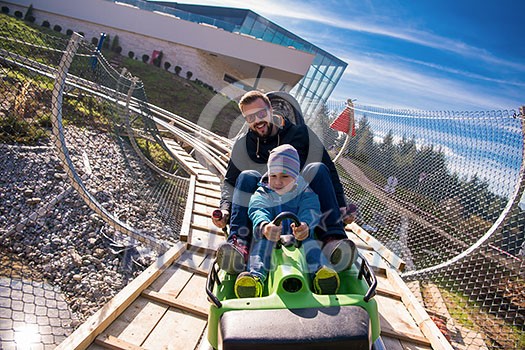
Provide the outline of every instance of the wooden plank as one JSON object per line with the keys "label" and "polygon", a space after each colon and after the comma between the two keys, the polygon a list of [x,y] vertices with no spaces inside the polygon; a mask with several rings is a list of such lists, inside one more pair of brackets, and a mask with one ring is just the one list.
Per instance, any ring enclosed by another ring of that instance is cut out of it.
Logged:
{"label": "wooden plank", "polygon": [[192,273],[198,274],[202,276],[207,276],[208,274],[208,270],[205,270],[199,267],[195,267],[190,265],[186,263],[177,263],[176,266],[186,270]]}
{"label": "wooden plank", "polygon": [[200,186],[196,186],[196,193],[204,195],[212,198],[221,199],[221,195],[220,191],[216,190],[211,190]]}
{"label": "wooden plank", "polygon": [[401,295],[398,293],[379,287],[377,287],[376,290],[377,295],[380,295],[389,298],[401,301]]}
{"label": "wooden plank", "polygon": [[430,342],[426,339],[408,311],[404,307],[403,303],[400,301],[376,295],[375,300],[377,300],[380,317],[381,334],[387,335],[402,340],[408,340],[412,342],[429,346]]}
{"label": "wooden plank", "polygon": [[206,278],[202,276],[197,275],[193,275],[188,283],[178,297],[179,300],[204,309],[209,309],[210,304],[207,298],[206,292],[204,293],[206,286]]}
{"label": "wooden plank", "polygon": [[376,274],[385,275],[386,275],[386,269],[388,269],[389,268],[381,256],[374,251],[364,250],[359,250],[359,253],[366,259],[368,263],[373,269]]}
{"label": "wooden plank", "polygon": [[149,289],[158,292],[175,296],[176,298],[184,288],[193,274],[190,272],[183,269],[177,268],[176,266],[172,266],[164,272],[154,283],[152,283]]}
{"label": "wooden plank", "polygon": [[106,348],[97,344],[95,342],[91,344],[87,349],[88,350],[106,350]]}
{"label": "wooden plank", "polygon": [[215,252],[212,254],[208,254],[199,267],[204,270],[206,271],[210,271],[211,266],[213,262],[215,259]]}
{"label": "wooden plank", "polygon": [[193,211],[200,214],[200,215],[211,216],[212,211],[218,208],[217,206],[213,206],[195,202],[194,206],[193,207]]}
{"label": "wooden plank", "polygon": [[401,258],[396,255],[358,225],[354,221],[354,223],[347,225],[348,228],[370,246],[381,256],[394,268],[399,271],[404,271],[406,264]]}
{"label": "wooden plank", "polygon": [[[392,285],[386,275],[387,274],[383,275],[376,276],[376,278],[378,282],[378,286],[396,293],[398,293],[396,288]],[[184,256],[184,255],[178,260],[179,262]]]}
{"label": "wooden plank", "polygon": [[387,275],[381,276],[383,275],[376,275],[377,283],[378,281],[378,286],[376,290],[378,295],[380,295],[394,299],[398,300],[402,300],[401,297],[400,293],[393,287],[386,276]]}
{"label": "wooden plank", "polygon": [[194,202],[211,206],[218,208],[220,203],[220,201],[214,198],[209,197],[198,194],[195,194],[194,198]]}
{"label": "wooden plank", "polygon": [[180,310],[171,307],[159,322],[157,326],[142,345],[146,349],[195,349],[201,337],[203,331],[206,326],[207,320],[192,315]]}
{"label": "wooden plank", "polygon": [[179,162],[182,167],[189,173],[196,176],[199,180],[211,183],[220,184],[220,179],[214,174],[205,167],[199,162],[191,155],[180,145],[176,142],[172,140],[166,139],[165,142],[168,147],[172,152],[175,157]]}
{"label": "wooden plank", "polygon": [[56,349],[60,350],[79,349],[86,349],[104,329],[122,313],[140,294],[145,289],[170,265],[179,258],[186,248],[185,244],[179,242],[171,248],[155,262],[132,281],[112,299],[78,328],[74,331],[72,335],[65,339]]}
{"label": "wooden plank", "polygon": [[208,309],[197,305],[194,305],[183,300],[177,298],[171,295],[160,293],[150,290],[146,290],[142,292],[142,296],[163,304],[183,310],[195,315],[203,318],[207,318],[208,314]]}
{"label": "wooden plank", "polygon": [[409,334],[403,331],[398,330],[394,330],[393,328],[388,327],[383,328],[381,325],[381,336],[392,337],[401,341],[406,342],[423,345],[429,347],[431,346],[430,342],[422,335]]}
{"label": "wooden plank", "polygon": [[373,247],[372,247],[362,240],[359,236],[355,235],[355,233],[347,230],[346,233],[349,239],[351,239],[355,244],[358,249],[367,250],[373,250]]}
{"label": "wooden plank", "polygon": [[173,155],[177,160],[184,170],[188,172],[191,175],[197,175],[196,171],[192,162],[196,161],[176,142],[172,140],[164,139],[166,145]]}
{"label": "wooden plank", "polygon": [[192,211],[194,203],[195,193],[195,186],[196,180],[195,176],[190,176],[190,180],[189,184],[188,193],[183,221],[180,232],[180,236],[179,236],[182,241],[187,241],[190,233],[190,227],[192,216]]}
{"label": "wooden plank", "polygon": [[190,273],[194,269],[201,269],[201,266],[204,260],[207,258],[207,254],[202,254],[200,253],[196,250],[192,250],[193,246],[188,246],[187,249],[186,253],[182,255],[178,261],[173,265],[179,265],[177,264],[188,266]]}
{"label": "wooden plank", "polygon": [[222,234],[223,231],[212,223],[210,216],[206,215],[207,216],[203,215],[195,214],[193,212],[191,224],[192,227],[196,227],[216,234]]}
{"label": "wooden plank", "polygon": [[193,214],[210,217],[212,213],[216,208],[214,206],[213,208],[208,206],[197,203],[196,203],[193,210]]}
{"label": "wooden plank", "polygon": [[219,184],[221,183],[221,180],[216,176],[211,173],[208,175],[202,175],[200,174],[197,176],[199,180],[200,181],[212,183]]}
{"label": "wooden plank", "polygon": [[128,343],[138,346],[142,344],[159,321],[168,310],[168,306],[154,302],[142,297],[138,297],[128,308],[101,333],[107,336],[113,336],[124,340]]}
{"label": "wooden plank", "polygon": [[432,350],[432,348],[431,347],[406,341],[402,341],[396,338],[394,338],[387,336],[383,336],[381,337],[385,346],[385,349],[392,350]]}
{"label": "wooden plank", "polygon": [[191,233],[192,237],[191,244],[196,247],[203,249],[204,251],[211,252],[215,251],[221,243],[225,242],[225,236],[221,235],[214,234],[204,230],[196,228],[192,228]]}
{"label": "wooden plank", "polygon": [[213,191],[219,192],[220,194],[221,190],[221,186],[216,184],[211,184],[207,183],[197,182],[197,187],[199,187]]}
{"label": "wooden plank", "polygon": [[195,224],[191,224],[191,229],[194,229],[208,232],[208,233],[221,236],[226,236],[226,234],[224,230],[216,227],[217,226],[204,226]]}
{"label": "wooden plank", "polygon": [[202,334],[201,340],[198,346],[195,350],[213,350],[207,339],[208,329],[209,324],[207,324],[207,325],[203,331],[203,336]]}
{"label": "wooden plank", "polygon": [[[209,212],[204,212],[193,210],[194,219],[191,228],[197,229],[210,232],[217,235],[222,235],[227,236],[228,234],[227,228],[219,228],[214,225],[210,219],[212,211],[216,209],[216,208],[205,207],[209,208]],[[199,206],[203,206],[200,203]]]}
{"label": "wooden plank", "polygon": [[210,170],[203,166],[199,162],[196,166],[197,176],[198,179],[201,176],[216,176],[216,175],[209,171]]}
{"label": "wooden plank", "polygon": [[114,350],[144,350],[144,348],[129,343],[125,341],[110,335],[102,334],[95,339],[95,343],[102,346],[107,349]]}
{"label": "wooden plank", "polygon": [[400,340],[396,338],[392,338],[384,335],[383,333],[381,336],[381,338],[385,347],[385,349],[392,350],[404,350],[403,345],[402,345]]}
{"label": "wooden plank", "polygon": [[430,318],[428,314],[416,298],[411,292],[398,274],[394,270],[390,269],[387,272],[387,276],[392,285],[395,287],[400,294],[405,308],[411,315],[425,336],[430,342],[433,349],[438,350],[450,350],[454,349],[446,339],[437,326]]}

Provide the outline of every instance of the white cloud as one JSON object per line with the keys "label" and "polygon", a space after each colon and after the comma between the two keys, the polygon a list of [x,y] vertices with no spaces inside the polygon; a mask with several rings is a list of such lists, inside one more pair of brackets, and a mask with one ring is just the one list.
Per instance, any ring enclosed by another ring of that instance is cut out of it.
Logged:
{"label": "white cloud", "polygon": [[[418,99],[425,98],[427,105],[429,100],[433,100],[435,105],[440,105],[447,109],[454,108],[475,110],[515,108],[519,107],[519,102],[507,95],[498,96],[499,91],[497,84],[490,85],[490,89],[485,89],[480,85],[462,81],[453,76],[449,77],[433,75],[426,72],[420,72],[412,66],[398,63],[395,57],[381,56],[349,56],[342,58],[350,64],[338,85],[365,85],[372,89],[379,90],[384,95],[383,106],[406,108],[414,108],[429,109],[425,106],[418,106],[413,103]],[[359,96],[351,96],[363,100],[368,98],[362,94]],[[359,94],[360,90],[355,92]]]}

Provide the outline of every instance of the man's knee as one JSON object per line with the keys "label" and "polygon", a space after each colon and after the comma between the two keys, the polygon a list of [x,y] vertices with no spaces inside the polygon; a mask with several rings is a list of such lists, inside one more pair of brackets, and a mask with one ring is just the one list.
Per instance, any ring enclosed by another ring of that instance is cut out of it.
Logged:
{"label": "man's knee", "polygon": [[323,163],[319,162],[314,162],[306,165],[303,169],[302,174],[305,179],[309,182],[313,181],[312,180],[321,178],[323,179],[329,176],[329,170],[327,166]]}
{"label": "man's knee", "polygon": [[261,178],[261,174],[258,172],[254,170],[245,170],[240,173],[238,177],[236,182],[237,186],[235,187],[240,188],[254,188],[255,191],[257,185]]}

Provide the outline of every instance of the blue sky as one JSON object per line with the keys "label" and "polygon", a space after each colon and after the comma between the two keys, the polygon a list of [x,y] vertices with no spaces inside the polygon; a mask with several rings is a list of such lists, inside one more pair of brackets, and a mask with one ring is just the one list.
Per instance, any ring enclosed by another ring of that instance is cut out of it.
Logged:
{"label": "blue sky", "polygon": [[459,110],[464,111],[479,110],[516,109],[525,104],[525,0],[413,0],[347,0],[343,1],[248,0],[243,1],[223,0],[189,0],[179,2],[243,8],[250,9],[331,53],[348,63],[345,73],[331,96],[333,100],[357,99],[359,104],[392,108],[402,108],[428,110]]}

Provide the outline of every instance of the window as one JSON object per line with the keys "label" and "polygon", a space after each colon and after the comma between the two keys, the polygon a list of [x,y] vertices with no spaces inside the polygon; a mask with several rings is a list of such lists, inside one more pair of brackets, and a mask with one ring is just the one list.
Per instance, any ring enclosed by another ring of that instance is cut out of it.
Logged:
{"label": "window", "polygon": [[234,77],[228,74],[225,74],[223,80],[228,83],[230,84],[246,91],[249,91],[253,89],[254,88],[250,86],[245,84]]}

